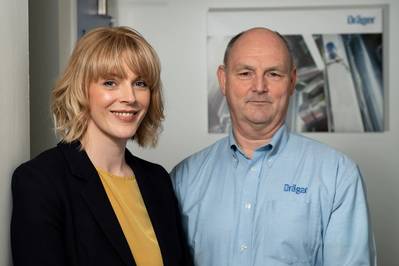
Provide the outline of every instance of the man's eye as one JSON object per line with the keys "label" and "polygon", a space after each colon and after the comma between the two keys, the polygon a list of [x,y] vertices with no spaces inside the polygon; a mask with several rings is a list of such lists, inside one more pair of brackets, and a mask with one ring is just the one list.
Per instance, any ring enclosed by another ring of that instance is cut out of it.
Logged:
{"label": "man's eye", "polygon": [[239,78],[246,79],[250,78],[252,74],[250,71],[245,71],[243,72],[239,72],[238,74]]}
{"label": "man's eye", "polygon": [[269,72],[268,75],[269,77],[274,78],[280,78],[282,75],[280,73],[276,72]]}
{"label": "man's eye", "polygon": [[107,80],[103,82],[103,85],[107,87],[112,87],[116,86],[116,82],[112,80]]}
{"label": "man's eye", "polygon": [[135,81],[134,84],[135,87],[140,87],[145,88],[147,87],[147,83],[143,80],[137,80],[139,81]]}

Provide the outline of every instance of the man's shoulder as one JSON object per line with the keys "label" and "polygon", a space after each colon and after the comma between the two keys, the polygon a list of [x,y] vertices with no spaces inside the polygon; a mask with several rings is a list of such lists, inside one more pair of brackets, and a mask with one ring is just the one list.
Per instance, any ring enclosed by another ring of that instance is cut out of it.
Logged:
{"label": "man's shoulder", "polygon": [[203,165],[208,162],[212,162],[216,157],[220,156],[224,156],[223,154],[227,147],[229,142],[227,137],[223,137],[223,138],[185,158],[172,169],[171,175],[174,176],[183,171],[195,171]]}
{"label": "man's shoulder", "polygon": [[299,147],[301,151],[302,150],[306,151],[308,153],[312,153],[316,155],[317,153],[318,157],[321,157],[325,156],[330,157],[344,157],[349,159],[349,157],[345,154],[333,147],[327,144],[306,136],[300,134],[294,133],[290,133],[290,145],[293,147]]}
{"label": "man's shoulder", "polygon": [[311,138],[298,134],[294,133],[290,133],[289,150],[300,153],[299,156],[305,158],[307,162],[312,162],[319,167],[322,167],[328,169],[336,169],[337,173],[339,172],[347,174],[350,172],[357,175],[358,173],[357,164],[349,156],[335,148],[327,144]]}
{"label": "man's shoulder", "polygon": [[210,156],[211,155],[217,155],[225,150],[228,145],[228,137],[223,137],[212,144],[202,149],[187,157],[183,162],[186,161],[192,161],[201,160]]}

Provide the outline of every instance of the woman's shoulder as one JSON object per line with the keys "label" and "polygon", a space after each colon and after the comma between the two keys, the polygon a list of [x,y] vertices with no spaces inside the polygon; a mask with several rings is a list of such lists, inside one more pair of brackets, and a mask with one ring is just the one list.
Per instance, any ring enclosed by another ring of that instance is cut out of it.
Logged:
{"label": "woman's shoulder", "polygon": [[168,174],[164,167],[158,164],[141,158],[134,155],[127,150],[126,155],[126,159],[128,164],[132,166],[133,168],[137,168],[138,167],[147,172],[157,172],[164,175],[164,174],[168,175]]}
{"label": "woman's shoulder", "polygon": [[58,176],[54,173],[59,173],[61,169],[65,169],[66,165],[65,161],[61,152],[58,146],[51,148],[42,152],[33,158],[23,163],[16,168],[13,174],[14,179],[18,176],[25,178],[29,175],[29,178],[37,177],[38,178],[44,178],[47,176]]}
{"label": "woman's shoulder", "polygon": [[144,185],[146,184],[150,186],[152,190],[160,189],[159,190],[160,193],[171,193],[172,190],[173,192],[171,180],[169,174],[164,167],[160,165],[138,157],[133,155],[129,152],[127,152],[126,157],[127,162],[133,170],[134,173],[138,182]]}

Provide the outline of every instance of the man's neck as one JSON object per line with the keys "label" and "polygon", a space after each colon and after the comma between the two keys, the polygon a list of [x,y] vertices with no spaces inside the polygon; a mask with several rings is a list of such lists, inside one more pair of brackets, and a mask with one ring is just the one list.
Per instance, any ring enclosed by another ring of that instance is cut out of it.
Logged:
{"label": "man's neck", "polygon": [[252,158],[253,154],[256,149],[269,143],[273,136],[282,125],[282,124],[277,125],[277,126],[269,128],[256,128],[248,126],[241,126],[243,127],[233,125],[233,131],[235,139],[238,145],[248,158]]}

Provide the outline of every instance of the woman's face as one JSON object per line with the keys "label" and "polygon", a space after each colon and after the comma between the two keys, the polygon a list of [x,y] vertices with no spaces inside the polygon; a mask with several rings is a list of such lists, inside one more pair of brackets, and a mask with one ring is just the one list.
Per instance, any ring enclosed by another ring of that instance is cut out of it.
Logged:
{"label": "woman's face", "polygon": [[117,142],[125,142],[133,136],[134,136],[142,121],[145,116],[149,106],[151,92],[146,83],[143,79],[132,72],[126,66],[125,70],[127,74],[126,79],[111,75],[90,83],[88,91],[89,95],[89,99],[90,117],[85,137],[91,138],[98,138],[100,139],[104,137]]}

